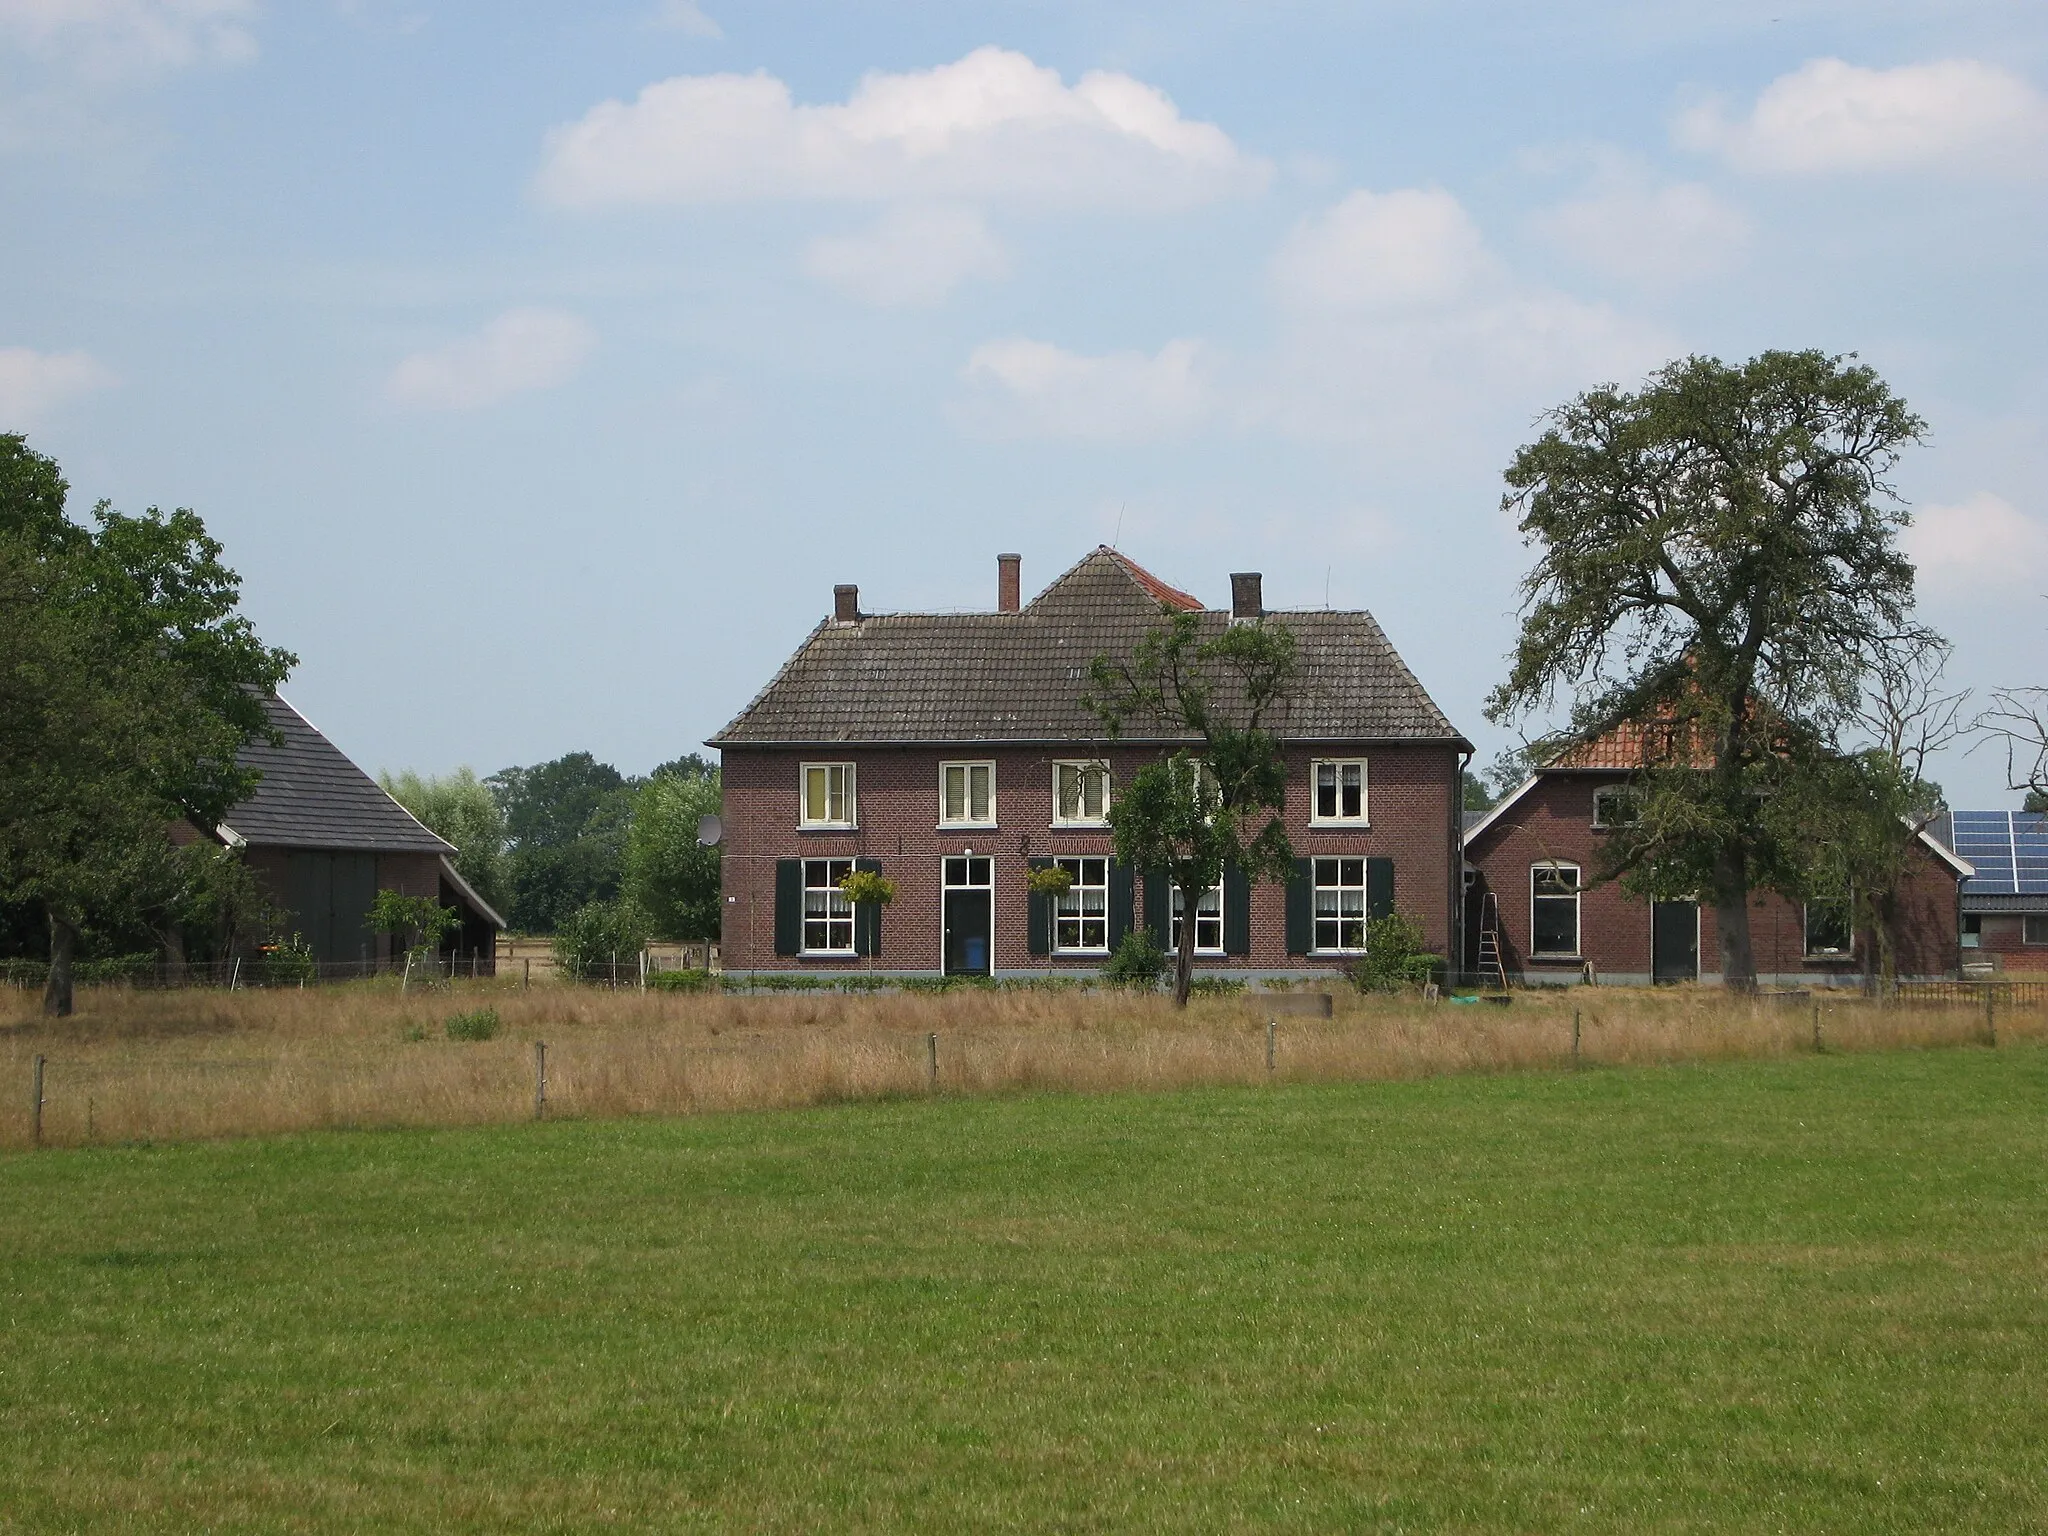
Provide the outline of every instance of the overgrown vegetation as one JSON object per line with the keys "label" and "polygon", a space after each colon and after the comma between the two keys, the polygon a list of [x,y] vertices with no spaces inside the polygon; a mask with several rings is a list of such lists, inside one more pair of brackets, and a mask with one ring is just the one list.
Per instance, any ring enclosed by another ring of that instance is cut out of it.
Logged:
{"label": "overgrown vegetation", "polygon": [[454,1041],[480,1042],[494,1039],[501,1030],[501,1021],[498,1011],[492,1007],[483,1007],[450,1015],[445,1021],[444,1030],[447,1038]]}
{"label": "overgrown vegetation", "polygon": [[1367,952],[1350,966],[1347,973],[1353,986],[1363,993],[1387,993],[1420,988],[1436,978],[1444,965],[1442,957],[1428,950],[1421,925],[1405,915],[1394,913],[1371,921],[1367,926]]}
{"label": "overgrown vegetation", "polygon": [[590,902],[573,913],[556,931],[553,947],[558,965],[571,976],[579,978],[636,979],[642,951],[652,937],[652,925],[646,914],[629,900]]}

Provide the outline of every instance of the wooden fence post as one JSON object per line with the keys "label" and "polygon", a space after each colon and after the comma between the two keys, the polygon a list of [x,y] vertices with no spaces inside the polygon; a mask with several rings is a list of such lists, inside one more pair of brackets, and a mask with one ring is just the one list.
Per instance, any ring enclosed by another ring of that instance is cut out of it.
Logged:
{"label": "wooden fence post", "polygon": [[935,1031],[928,1035],[927,1043],[928,1053],[928,1084],[933,1089],[937,1088],[939,1071],[938,1056],[938,1036]]}
{"label": "wooden fence post", "polygon": [[530,970],[531,964],[530,956],[522,959],[523,973],[523,986],[530,988],[531,978]]}
{"label": "wooden fence post", "polygon": [[43,1146],[43,1112],[46,1057],[38,1053],[33,1060],[32,1141],[36,1149]]}
{"label": "wooden fence post", "polygon": [[535,1043],[535,1120],[545,1119],[547,1078],[546,1073],[546,1044],[538,1039]]}
{"label": "wooden fence post", "polygon": [[1812,1033],[1813,1047],[1816,1053],[1821,1053],[1823,1049],[1821,1006],[1817,1001],[1813,1006],[1812,1015]]}
{"label": "wooden fence post", "polygon": [[1995,1017],[1995,988],[1991,983],[1985,983],[1985,1015],[1988,1043],[1995,1048],[1997,1044]]}
{"label": "wooden fence post", "polygon": [[1575,1010],[1573,1015],[1572,1044],[1571,1050],[1573,1067],[1577,1069],[1581,1063],[1581,1010]]}
{"label": "wooden fence post", "polygon": [[1276,1051],[1277,1021],[1269,1018],[1266,1036],[1266,1069],[1270,1075],[1276,1071]]}

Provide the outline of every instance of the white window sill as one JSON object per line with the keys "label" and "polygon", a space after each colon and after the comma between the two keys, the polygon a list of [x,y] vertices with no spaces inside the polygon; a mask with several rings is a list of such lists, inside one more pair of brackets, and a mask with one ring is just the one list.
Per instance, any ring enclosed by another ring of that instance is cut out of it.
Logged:
{"label": "white window sill", "polygon": [[801,823],[797,829],[801,832],[849,832],[859,830],[857,823],[847,822],[845,823]]}
{"label": "white window sill", "polygon": [[1053,958],[1068,958],[1101,959],[1109,956],[1112,952],[1106,948],[1081,949],[1055,948],[1052,952]]}
{"label": "white window sill", "polygon": [[942,832],[958,831],[965,832],[991,832],[999,830],[999,823],[992,821],[988,822],[938,822],[935,830]]}
{"label": "white window sill", "polygon": [[1311,957],[1322,957],[1339,958],[1364,956],[1367,952],[1364,948],[1357,949],[1312,949],[1309,953]]}
{"label": "white window sill", "polygon": [[1368,831],[1372,828],[1369,820],[1328,820],[1312,817],[1307,825],[1313,830],[1352,831]]}
{"label": "white window sill", "polygon": [[1105,831],[1110,829],[1110,824],[1106,821],[1054,821],[1048,824],[1051,830],[1060,831],[1072,830],[1087,831]]}
{"label": "white window sill", "polygon": [[1581,963],[1584,957],[1582,952],[1532,952],[1528,958],[1533,962]]}

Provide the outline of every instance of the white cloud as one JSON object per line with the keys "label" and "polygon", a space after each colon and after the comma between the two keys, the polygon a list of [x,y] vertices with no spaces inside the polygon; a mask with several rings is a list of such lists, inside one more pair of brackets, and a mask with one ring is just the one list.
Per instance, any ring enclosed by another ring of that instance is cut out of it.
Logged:
{"label": "white cloud", "polygon": [[1709,101],[1683,114],[1675,127],[1679,142],[1691,148],[1717,153],[1744,170],[1786,174],[1927,169],[2036,170],[2048,145],[2048,102],[2022,77],[1994,65],[1964,58],[1876,71],[1823,57],[1771,82],[1746,117],[1729,118],[1725,102]]}
{"label": "white cloud", "polygon": [[1157,439],[1186,431],[1200,423],[1212,408],[1209,359],[1201,343],[1185,339],[1168,342],[1156,355],[1130,351],[1091,356],[1071,352],[1045,342],[1015,338],[984,343],[973,352],[961,373],[972,394],[957,414],[964,425],[992,436],[1040,436],[1103,440]]}
{"label": "white cloud", "polygon": [[720,39],[724,34],[718,23],[706,14],[694,0],[662,0],[654,19],[654,24],[659,27],[706,39]]}
{"label": "white cloud", "polygon": [[389,398],[400,405],[425,409],[468,409],[492,404],[519,393],[556,386],[576,375],[596,340],[589,326],[574,314],[539,308],[515,308],[491,320],[474,335],[405,357],[390,374],[385,388]]}
{"label": "white cloud", "polygon": [[1950,590],[1987,587],[2018,588],[2048,576],[2048,526],[2026,515],[2000,495],[1980,491],[1958,503],[1931,505],[1917,509],[1903,542],[1925,585]]}
{"label": "white cloud", "polygon": [[1289,321],[1276,348],[1238,392],[1241,418],[1304,437],[1363,441],[1391,454],[1466,452],[1479,428],[1529,416],[1575,389],[1642,372],[1674,350],[1667,338],[1610,307],[1519,280],[1491,250],[1459,202],[1445,191],[1409,189],[1386,193],[1354,192],[1293,230],[1274,256],[1271,275]]}
{"label": "white cloud", "polygon": [[1184,119],[1164,93],[1123,73],[1092,71],[1072,86],[1020,53],[986,46],[949,65],[903,74],[870,73],[844,104],[796,106],[785,83],[764,73],[675,77],[646,87],[634,102],[608,101],[548,135],[536,186],[544,200],[574,208],[768,199],[1002,201],[1045,207],[1172,207],[1264,185],[1270,167],[1242,153],[1215,125]]}
{"label": "white cloud", "polygon": [[966,278],[1002,276],[1008,269],[1004,250],[978,211],[965,207],[912,205],[887,211],[871,228],[851,235],[823,237],[813,243],[805,259],[806,270],[813,276],[850,295],[873,304],[894,305],[938,302]]}
{"label": "white cloud", "polygon": [[242,63],[254,57],[258,47],[250,29],[258,10],[255,0],[0,0],[0,45],[9,43],[42,57],[67,60],[96,75],[115,76],[157,72],[204,63]]}
{"label": "white cloud", "polygon": [[1383,311],[1438,304],[1454,299],[1493,274],[1496,265],[1472,221],[1455,198],[1442,190],[1404,189],[1386,193],[1355,190],[1331,208],[1296,225],[1273,260],[1273,274],[1282,297],[1298,305],[1323,309]]}
{"label": "white cloud", "polygon": [[1666,287],[1727,272],[1741,262],[1754,232],[1748,216],[1700,183],[1654,184],[1641,167],[1612,159],[1598,171],[1585,191],[1536,215],[1535,231],[1553,246],[1591,271],[1647,287]]}
{"label": "white cloud", "polygon": [[0,431],[14,430],[36,424],[69,399],[114,382],[112,374],[88,354],[81,351],[48,354],[23,347],[0,347]]}

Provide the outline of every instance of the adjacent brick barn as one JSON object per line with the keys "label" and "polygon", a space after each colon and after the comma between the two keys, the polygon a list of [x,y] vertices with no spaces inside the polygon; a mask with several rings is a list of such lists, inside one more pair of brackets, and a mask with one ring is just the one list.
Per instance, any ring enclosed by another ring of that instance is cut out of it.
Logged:
{"label": "adjacent brick barn", "polygon": [[1965,975],[1973,977],[1991,976],[2007,971],[2048,972],[2048,815],[2022,810],[1958,810],[1937,827],[1975,869],[1963,887],[1961,940]]}
{"label": "adjacent brick barn", "polygon": [[[1116,862],[1105,812],[1137,768],[1196,739],[1169,737],[1108,739],[1082,702],[1088,666],[1097,655],[1126,656],[1166,609],[1195,613],[1210,633],[1233,623],[1284,622],[1298,640],[1303,685],[1279,726],[1289,767],[1285,822],[1299,859],[1292,883],[1253,885],[1232,869],[1195,914],[1201,968],[1235,975],[1328,973],[1361,953],[1367,917],[1396,910],[1413,917],[1438,953],[1456,951],[1461,766],[1471,751],[1365,612],[1265,612],[1257,574],[1234,575],[1232,608],[1212,611],[1106,546],[1093,551],[1024,605],[1017,556],[999,556],[996,611],[959,614],[864,614],[855,587],[836,588],[834,610],[712,745],[724,756],[723,961],[728,971],[825,972],[865,967],[892,974],[1052,974],[1096,971],[1134,924],[1146,923],[1170,949],[1177,921],[1169,885]],[[856,868],[886,874],[898,895],[880,914],[846,904],[837,883]],[[1075,878],[1063,897],[1031,893],[1028,871],[1057,862]]]}
{"label": "adjacent brick barn", "polygon": [[239,761],[262,774],[254,794],[231,809],[212,836],[241,850],[272,901],[286,913],[286,933],[299,935],[322,965],[373,967],[392,958],[392,935],[370,931],[364,918],[379,889],[433,898],[458,912],[462,925],[442,942],[444,953],[489,974],[502,920],[457,873],[450,857],[456,848],[426,828],[280,696],[265,701],[270,723],[280,744],[259,740],[244,750]]}
{"label": "adjacent brick barn", "polygon": [[[1648,902],[1612,882],[1595,883],[1603,842],[1609,835],[1640,744],[1633,739],[1584,749],[1563,763],[1540,770],[1466,829],[1467,898],[1464,970],[1485,980],[1498,968],[1510,980],[1533,985],[1594,979],[1628,986],[1689,980],[1717,984],[1718,933],[1713,909],[1696,901]],[[1852,934],[1843,903],[1792,903],[1771,892],[1754,892],[1749,917],[1759,983],[1793,988],[1861,983],[1868,965],[1864,936]],[[1930,832],[1916,838],[1916,855],[1900,896],[1893,940],[1899,977],[1929,980],[1957,975],[1960,954],[1959,885],[1972,868]]]}

